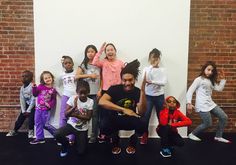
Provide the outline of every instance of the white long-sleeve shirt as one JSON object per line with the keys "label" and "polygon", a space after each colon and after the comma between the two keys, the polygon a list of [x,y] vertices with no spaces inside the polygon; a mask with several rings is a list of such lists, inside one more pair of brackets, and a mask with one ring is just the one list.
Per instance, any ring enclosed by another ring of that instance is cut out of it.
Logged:
{"label": "white long-sleeve shirt", "polygon": [[187,97],[187,103],[190,103],[191,105],[192,97],[193,94],[196,90],[195,112],[208,112],[210,111],[217,106],[212,99],[212,91],[214,90],[218,91],[222,91],[225,85],[226,81],[225,79],[222,79],[219,84],[216,84],[213,86],[210,80],[201,76],[200,76],[196,78],[188,89],[186,99]]}
{"label": "white long-sleeve shirt", "polygon": [[145,67],[143,70],[143,79],[146,72],[146,75],[147,81],[151,82],[151,84],[146,84],[145,87],[145,91],[146,95],[153,96],[159,96],[163,94],[164,94],[164,86],[166,85],[167,81],[167,76],[164,68],[158,68],[154,67],[151,65],[152,66]]}

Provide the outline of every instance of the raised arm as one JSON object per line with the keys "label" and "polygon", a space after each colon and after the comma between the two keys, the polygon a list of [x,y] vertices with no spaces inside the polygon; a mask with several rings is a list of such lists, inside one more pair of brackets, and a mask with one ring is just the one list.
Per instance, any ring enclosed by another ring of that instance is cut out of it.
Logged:
{"label": "raised arm", "polygon": [[101,68],[103,64],[103,62],[99,59],[104,50],[105,50],[106,42],[104,42],[101,47],[99,51],[98,51],[93,59],[92,64],[93,65],[97,66]]}

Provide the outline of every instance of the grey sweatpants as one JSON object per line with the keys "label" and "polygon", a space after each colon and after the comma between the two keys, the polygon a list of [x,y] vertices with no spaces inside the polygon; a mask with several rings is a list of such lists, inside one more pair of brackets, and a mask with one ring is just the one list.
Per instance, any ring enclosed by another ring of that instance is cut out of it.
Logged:
{"label": "grey sweatpants", "polygon": [[216,136],[214,137],[222,137],[223,132],[226,124],[227,124],[228,117],[224,111],[218,106],[217,106],[210,111],[208,112],[199,112],[199,114],[202,120],[202,123],[198,126],[192,131],[192,134],[197,135],[204,130],[211,126],[212,126],[212,120],[211,113],[219,119],[217,126],[216,132]]}

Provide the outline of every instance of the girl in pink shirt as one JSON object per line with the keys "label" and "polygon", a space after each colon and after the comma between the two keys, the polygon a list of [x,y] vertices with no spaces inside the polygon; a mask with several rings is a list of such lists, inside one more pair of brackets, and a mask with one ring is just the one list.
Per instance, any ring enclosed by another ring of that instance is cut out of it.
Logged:
{"label": "girl in pink shirt", "polygon": [[[122,69],[123,67],[124,69],[124,62],[121,61],[116,58],[116,53],[117,51],[114,45],[111,43],[106,44],[105,42],[104,42],[100,49],[98,53],[97,52],[94,58],[93,57],[92,65],[94,65],[101,68],[102,72],[102,84],[101,82],[102,94],[103,94],[108,90],[110,86],[115,85],[121,84],[121,78],[120,73]],[[100,134],[98,137],[99,144],[105,142],[106,138],[104,134],[104,129],[103,131],[104,126],[108,123],[106,121],[106,117],[108,112],[101,107],[99,107],[100,109]],[[104,50],[106,56],[104,59],[100,60],[99,58],[102,54]]]}
{"label": "girl in pink shirt", "polygon": [[[120,74],[121,70],[124,66],[124,62],[116,58],[116,53],[117,51],[114,45],[111,43],[105,44],[107,43],[103,43],[98,53],[97,52],[92,62],[92,64],[101,68],[102,70],[102,89],[103,91],[107,91],[110,86],[120,84],[121,82]],[[102,60],[99,59],[99,58],[103,52],[104,51],[106,55],[106,57]]]}

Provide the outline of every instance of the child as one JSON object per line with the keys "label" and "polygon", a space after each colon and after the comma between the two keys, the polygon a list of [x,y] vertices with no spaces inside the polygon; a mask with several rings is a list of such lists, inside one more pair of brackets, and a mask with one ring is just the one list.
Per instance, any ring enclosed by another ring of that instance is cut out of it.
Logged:
{"label": "child", "polygon": [[101,96],[100,81],[100,68],[91,64],[95,55],[97,52],[97,48],[93,45],[88,45],[85,50],[84,59],[80,66],[79,66],[77,71],[76,74],[76,79],[82,80],[80,79],[82,79],[88,82],[90,87],[90,94],[88,97],[92,99],[93,99],[94,103],[92,121],[92,128],[91,135],[89,141],[89,143],[95,143],[98,135],[98,124],[99,114],[97,106],[97,99]]}
{"label": "child", "polygon": [[35,104],[35,98],[32,93],[32,85],[31,83],[33,79],[33,74],[31,71],[25,70],[22,74],[22,81],[23,85],[20,89],[20,100],[21,112],[18,117],[15,123],[14,129],[7,134],[6,136],[14,136],[16,135],[18,130],[22,125],[26,118],[28,118],[29,119],[28,124],[28,138],[33,138],[34,134],[34,122]]}
{"label": "child", "polygon": [[40,85],[36,86],[36,84],[33,85],[33,95],[38,98],[37,99],[36,109],[35,116],[36,135],[36,139],[35,139],[29,143],[32,144],[38,144],[45,143],[44,136],[44,129],[48,130],[53,136],[56,129],[49,123],[50,117],[50,110],[51,110],[55,107],[56,101],[56,96],[57,92],[53,86],[54,81],[54,77],[51,72],[47,71],[43,71],[41,75],[40,76]]}
{"label": "child", "polygon": [[192,123],[190,119],[183,114],[182,113],[179,109],[180,107],[180,103],[172,96],[170,96],[166,98],[165,103],[166,105],[164,109],[160,111],[159,118],[159,122],[160,122],[156,130],[161,139],[161,149],[160,154],[164,157],[171,157],[171,148],[176,145],[177,146],[183,146],[184,142],[182,138],[178,133],[177,127],[189,126]]}
{"label": "child", "polygon": [[93,100],[87,97],[90,91],[89,84],[85,81],[82,80],[78,81],[76,89],[77,95],[70,97],[67,103],[67,108],[65,114],[65,116],[70,118],[65,126],[58,129],[55,134],[55,138],[56,138],[58,142],[62,144],[61,149],[60,156],[65,158],[66,154],[67,156],[69,143],[66,137],[66,136],[70,134],[74,134],[75,136],[76,145],[78,153],[79,154],[84,154],[86,150],[87,146],[88,134],[88,121],[91,119],[93,107]]}
{"label": "child", "polygon": [[62,59],[63,57],[62,65],[65,70],[63,74],[60,76],[59,83],[59,87],[62,83],[63,85],[63,92],[61,98],[61,105],[60,114],[59,127],[61,127],[65,126],[67,122],[67,118],[65,116],[65,112],[67,105],[66,103],[71,96],[76,94],[75,73],[74,69],[73,68],[74,64],[73,59],[69,56],[63,56]]}
{"label": "child", "polygon": [[[201,124],[191,132],[188,136],[191,140],[200,141],[202,140],[197,136],[197,135],[212,125],[212,121],[211,114],[212,114],[217,117],[218,117],[219,121],[217,128],[216,134],[214,140],[225,143],[231,143],[230,141],[222,137],[223,131],[226,124],[228,118],[224,111],[216,104],[214,102],[211,97],[212,93],[212,90],[221,91],[222,91],[224,87],[226,82],[224,73],[223,71],[218,75],[216,64],[212,61],[207,61],[203,66],[201,70],[200,76],[196,78],[192,84],[189,88],[187,94],[187,109],[190,114],[194,108],[196,112],[198,112],[202,120],[202,124]],[[192,95],[196,90],[196,97],[195,108],[191,103],[192,99]],[[221,79],[219,84],[217,84],[217,78]]]}
{"label": "child", "polygon": [[140,140],[140,144],[147,144],[148,138],[148,130],[149,122],[153,107],[154,105],[156,112],[158,118],[158,116],[161,109],[162,111],[164,100],[164,87],[167,82],[167,77],[164,68],[160,68],[159,66],[161,53],[158,49],[154,48],[149,54],[149,60],[150,66],[144,68],[143,72],[143,76],[146,72],[146,82],[145,89],[147,104],[147,110],[144,117],[146,121],[146,129]]}
{"label": "child", "polygon": [[[105,44],[107,43],[103,43],[98,53],[97,52],[94,58],[93,57],[92,65],[94,65],[100,67],[102,71],[102,94],[103,94],[107,91],[110,86],[114,85],[121,84],[121,80],[120,73],[123,67],[124,67],[124,63],[116,58],[116,51],[117,53],[115,46],[111,43]],[[107,111],[100,107],[100,134],[98,138],[100,143],[104,142],[105,141],[105,137],[103,133],[103,128],[106,124],[106,119],[105,121],[104,116],[108,116]],[[104,51],[106,55],[105,59],[101,60],[99,60],[99,58],[103,52]]]}

